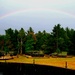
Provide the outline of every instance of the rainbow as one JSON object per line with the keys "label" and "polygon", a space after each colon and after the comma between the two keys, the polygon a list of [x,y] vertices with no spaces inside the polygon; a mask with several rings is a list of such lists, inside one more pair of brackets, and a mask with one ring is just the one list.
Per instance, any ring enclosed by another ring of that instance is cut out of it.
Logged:
{"label": "rainbow", "polygon": [[31,9],[24,9],[18,10],[11,12],[8,13],[1,16],[0,15],[0,20],[1,20],[10,16],[14,16],[13,15],[25,12],[35,12],[38,11],[36,12],[45,11],[51,12],[58,13],[69,16],[69,17],[74,18],[75,18],[75,15],[72,14],[64,11],[53,9],[45,8],[41,8],[33,9],[35,8]]}

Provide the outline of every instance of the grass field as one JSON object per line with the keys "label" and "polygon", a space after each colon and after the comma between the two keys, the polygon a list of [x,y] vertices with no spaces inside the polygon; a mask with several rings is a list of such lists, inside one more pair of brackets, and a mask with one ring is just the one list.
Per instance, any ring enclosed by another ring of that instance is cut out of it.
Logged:
{"label": "grass field", "polygon": [[[18,57],[14,57],[14,59],[6,60],[0,60],[0,62],[10,62],[15,63],[13,62],[18,63],[28,63],[33,64],[46,65],[54,66],[61,67],[65,68],[67,65],[68,70],[69,69],[74,69],[75,71],[75,57],[69,58],[56,58],[48,57],[50,58],[44,57],[39,57],[31,58],[33,57],[27,58],[24,56],[20,56],[17,58]],[[67,63],[67,64],[66,66],[66,61]]]}

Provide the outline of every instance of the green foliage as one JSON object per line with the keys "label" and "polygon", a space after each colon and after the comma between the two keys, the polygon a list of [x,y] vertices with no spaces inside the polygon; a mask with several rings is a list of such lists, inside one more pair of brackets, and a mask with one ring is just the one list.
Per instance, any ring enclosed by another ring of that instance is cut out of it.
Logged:
{"label": "green foliage", "polygon": [[8,47],[4,47],[5,54],[6,53],[10,52],[9,51]]}
{"label": "green foliage", "polygon": [[58,47],[56,50],[57,55],[58,54],[60,53],[60,49]]}
{"label": "green foliage", "polygon": [[26,52],[28,50],[33,50],[35,48],[33,46],[34,42],[32,38],[31,40],[27,40],[25,44],[25,48]]}
{"label": "green foliage", "polygon": [[73,29],[69,29],[68,27],[64,29],[60,24],[58,24],[54,26],[52,32],[50,33],[48,33],[44,30],[43,32],[39,31],[36,33],[34,33],[34,31],[31,26],[27,31],[27,32],[22,28],[19,30],[14,30],[10,28],[6,30],[5,31],[5,35],[0,35],[0,49],[1,51],[5,51],[6,53],[10,51],[16,51],[16,52],[21,54],[31,50],[35,50],[33,51],[38,50],[38,51],[42,50],[45,54],[50,54],[56,52],[56,53],[60,53],[64,51],[66,51],[68,54],[75,55],[75,30]]}
{"label": "green foliage", "polygon": [[30,27],[27,34],[25,45],[25,51],[30,50],[34,50],[34,46],[36,43],[36,37],[34,33],[32,28]]}

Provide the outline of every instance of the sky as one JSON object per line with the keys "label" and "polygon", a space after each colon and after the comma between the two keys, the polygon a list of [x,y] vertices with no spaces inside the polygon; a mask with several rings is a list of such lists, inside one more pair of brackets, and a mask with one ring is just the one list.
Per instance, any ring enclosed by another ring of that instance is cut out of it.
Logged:
{"label": "sky", "polygon": [[58,24],[62,25],[60,26],[65,28],[68,27],[74,29],[75,29],[75,0],[0,0],[0,34],[5,34],[5,30],[7,30],[9,28],[21,30],[19,29],[24,28],[26,32],[29,28],[30,27],[32,27],[35,33],[36,32],[46,30],[47,32],[51,32],[54,26]]}

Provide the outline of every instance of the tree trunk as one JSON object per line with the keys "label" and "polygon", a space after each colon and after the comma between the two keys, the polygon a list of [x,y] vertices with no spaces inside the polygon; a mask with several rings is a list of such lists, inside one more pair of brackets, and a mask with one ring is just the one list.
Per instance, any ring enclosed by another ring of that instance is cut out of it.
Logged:
{"label": "tree trunk", "polygon": [[22,46],[23,42],[21,37],[21,45],[20,54],[22,54]]}

